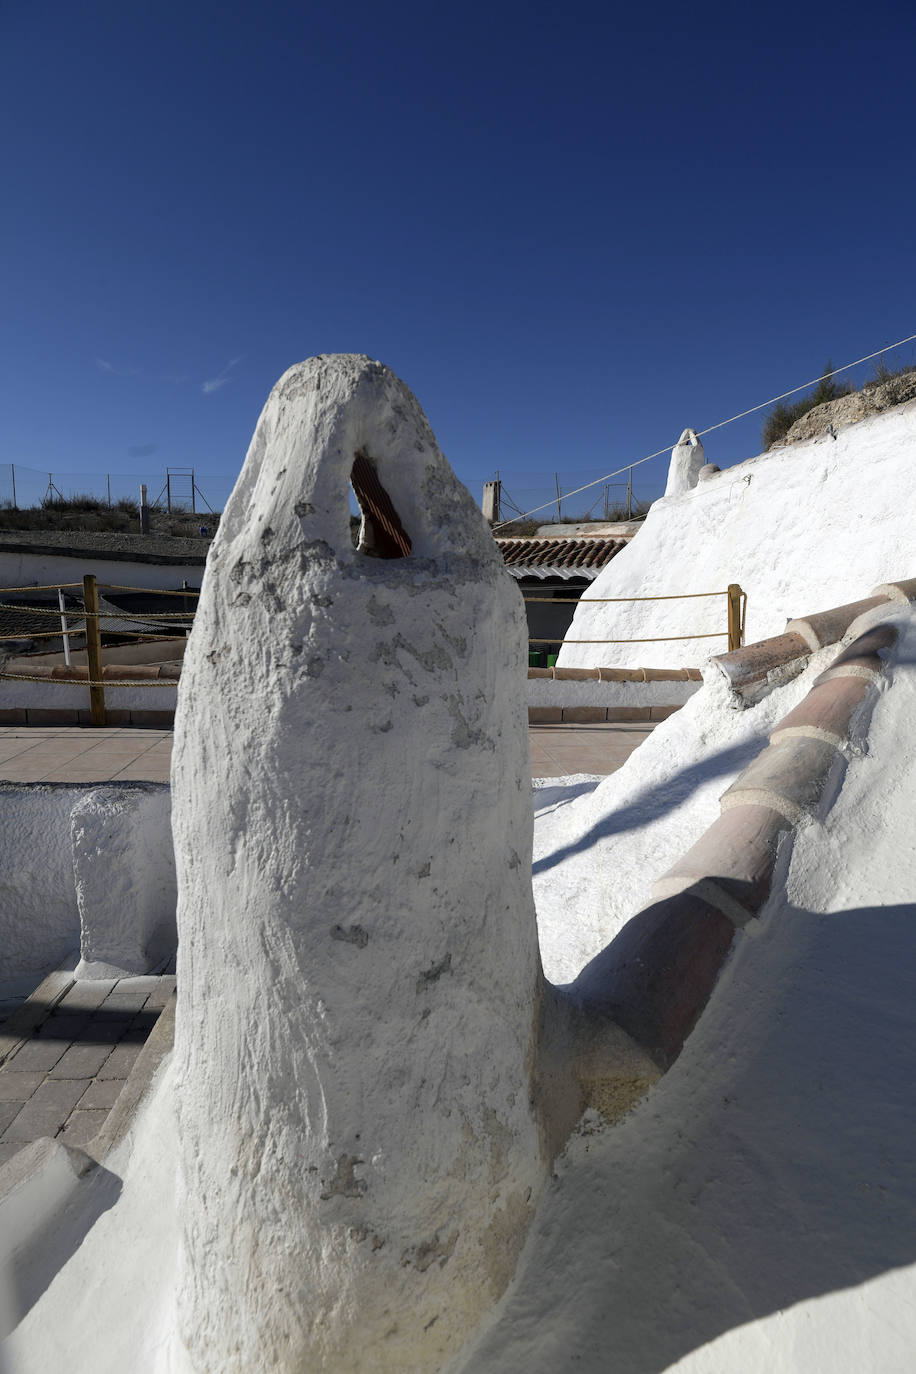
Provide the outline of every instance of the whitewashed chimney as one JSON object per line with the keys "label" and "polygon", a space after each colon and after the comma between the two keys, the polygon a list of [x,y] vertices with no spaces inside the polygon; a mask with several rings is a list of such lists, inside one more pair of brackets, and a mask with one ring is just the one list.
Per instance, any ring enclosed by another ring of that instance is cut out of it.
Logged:
{"label": "whitewashed chimney", "polygon": [[705,452],[701,441],[695,430],[688,428],[683,431],[677,444],[672,451],[666,488],[664,493],[665,497],[676,496],[696,486],[699,480],[700,469],[705,465]]}
{"label": "whitewashed chimney", "polygon": [[[522,604],[479,510],[444,460],[416,398],[387,368],[360,355],[314,358],[287,371],[271,393],[213,545],[180,685],[173,769],[173,813],[179,889],[179,999],[176,1049],[183,1247],[178,1311],[181,1334],[196,1371],[429,1371],[439,1368],[503,1292],[513,1272],[546,1169],[531,1091],[542,988],[531,887],[531,799],[523,683],[527,629]],[[365,509],[361,552],[350,539],[350,474]]]}

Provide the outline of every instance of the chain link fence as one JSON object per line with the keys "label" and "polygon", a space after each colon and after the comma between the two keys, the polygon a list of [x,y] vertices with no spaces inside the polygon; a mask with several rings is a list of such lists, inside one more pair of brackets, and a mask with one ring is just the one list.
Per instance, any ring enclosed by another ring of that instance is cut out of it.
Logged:
{"label": "chain link fence", "polygon": [[138,504],[141,484],[146,484],[150,504],[177,512],[214,513],[222,510],[236,480],[234,476],[200,475],[190,467],[172,467],[154,472],[126,474],[82,471],[44,471],[18,464],[0,464],[0,509],[28,509],[51,505],[78,502],[82,497],[112,508],[123,501]]}

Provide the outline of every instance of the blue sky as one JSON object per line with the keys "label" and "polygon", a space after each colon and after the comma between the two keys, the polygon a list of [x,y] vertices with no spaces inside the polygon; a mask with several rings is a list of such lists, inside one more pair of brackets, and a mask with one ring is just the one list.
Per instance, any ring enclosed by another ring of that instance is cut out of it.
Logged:
{"label": "blue sky", "polygon": [[[526,505],[555,470],[566,489],[675,441],[683,426],[705,427],[835,365],[916,331],[912,283],[916,208],[913,148],[915,14],[910,3],[859,8],[710,6],[507,3],[322,5],[105,2],[9,1],[0,14],[0,99],[3,103],[0,462],[68,473],[162,474],[167,465],[194,465],[220,499],[238,470],[267,391],[289,364],[318,352],[361,351],[384,360],[415,390],[453,467],[474,492],[499,468],[511,495]],[[709,436],[708,457],[724,465],[758,451],[759,418]],[[665,464],[649,464],[636,479],[637,493],[658,494]]]}

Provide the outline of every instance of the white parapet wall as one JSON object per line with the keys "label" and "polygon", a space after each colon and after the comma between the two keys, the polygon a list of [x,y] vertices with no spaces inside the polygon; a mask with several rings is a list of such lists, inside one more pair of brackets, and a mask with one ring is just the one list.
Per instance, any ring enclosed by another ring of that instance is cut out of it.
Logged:
{"label": "white parapet wall", "polygon": [[580,709],[602,710],[607,712],[608,719],[625,718],[621,713],[646,712],[645,719],[652,719],[649,711],[682,706],[702,685],[700,681],[642,681],[625,682],[603,681],[594,678],[574,680],[529,677],[527,684],[527,702],[530,712],[558,709],[569,711]]}
{"label": "white parapet wall", "polygon": [[70,812],[84,789],[64,785],[0,783],[0,976],[46,969],[78,948],[80,928],[69,836]]}
{"label": "white parapet wall", "polygon": [[[748,596],[745,642],[750,643],[781,633],[791,618],[860,598],[871,586],[911,575],[913,560],[912,476],[916,458],[916,401],[842,429],[834,440],[828,434],[756,457],[709,477],[693,488],[655,502],[637,538],[621,551],[593,583],[588,598],[667,596],[725,591],[730,584],[738,584]],[[586,667],[598,663],[610,665],[700,666],[710,655],[726,650],[727,606],[724,596],[597,605],[580,602],[567,634],[569,640],[646,640],[659,635],[659,642],[564,644],[557,666]]]}
{"label": "white parapet wall", "polygon": [[[0,679],[0,711],[89,712],[89,689],[86,683],[71,683],[56,681],[25,681]],[[115,712],[147,713],[174,712],[177,698],[177,681],[162,686],[145,684],[139,681],[128,686],[106,685],[104,692],[106,709]],[[20,663],[11,671],[27,673]]]}
{"label": "white parapet wall", "polygon": [[[114,971],[147,973],[174,944],[175,879],[169,822],[171,793],[164,784],[127,783],[99,785],[0,783],[0,976],[47,969],[79,948],[84,961],[80,976],[116,976]],[[93,968],[103,958],[111,969]]]}
{"label": "white parapet wall", "polygon": [[148,783],[129,786],[112,784],[90,790],[74,805],[69,818],[75,886],[80,920],[80,959],[75,976],[83,978],[107,978],[146,974],[160,965],[177,947],[175,866],[171,838],[169,788]]}
{"label": "white parapet wall", "polygon": [[[72,585],[80,583],[85,574],[95,574],[100,584],[115,585],[166,591],[179,591],[185,581],[192,589],[200,586],[204,571],[202,563],[182,563],[164,559],[159,562],[136,559],[103,559],[89,551],[67,554],[42,550],[39,545],[32,549],[0,545],[0,588]],[[62,534],[61,539],[64,543],[67,537]]]}

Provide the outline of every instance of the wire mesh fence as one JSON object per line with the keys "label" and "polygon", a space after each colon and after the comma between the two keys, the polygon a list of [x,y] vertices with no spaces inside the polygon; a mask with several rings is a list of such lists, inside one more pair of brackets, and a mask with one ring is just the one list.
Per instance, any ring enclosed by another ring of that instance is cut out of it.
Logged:
{"label": "wire mesh fence", "polygon": [[622,480],[599,483],[583,493],[578,489],[595,477],[594,471],[566,471],[548,474],[500,472],[497,476],[499,487],[499,521],[509,521],[525,516],[528,511],[536,511],[529,519],[539,525],[593,521],[612,521],[640,517],[658,494],[650,478],[634,485],[632,474]]}
{"label": "wire mesh fence", "polygon": [[150,503],[165,510],[205,514],[222,510],[236,480],[234,476],[198,474],[193,467],[172,467],[154,472],[129,474],[82,471],[39,470],[19,463],[0,464],[0,508],[24,510],[57,504],[76,504],[83,500],[112,508],[124,503],[138,504],[141,484],[146,486]]}

